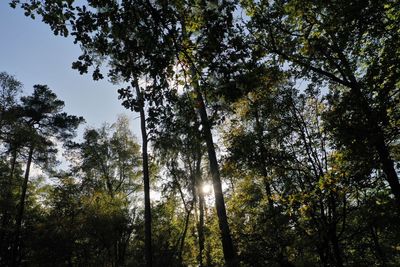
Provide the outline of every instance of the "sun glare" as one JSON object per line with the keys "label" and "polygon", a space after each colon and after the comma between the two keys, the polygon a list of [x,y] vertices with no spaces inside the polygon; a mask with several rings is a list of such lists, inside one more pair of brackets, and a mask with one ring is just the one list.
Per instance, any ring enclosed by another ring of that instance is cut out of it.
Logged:
{"label": "sun glare", "polygon": [[203,184],[202,187],[202,192],[205,194],[209,194],[212,190],[212,185],[210,184]]}

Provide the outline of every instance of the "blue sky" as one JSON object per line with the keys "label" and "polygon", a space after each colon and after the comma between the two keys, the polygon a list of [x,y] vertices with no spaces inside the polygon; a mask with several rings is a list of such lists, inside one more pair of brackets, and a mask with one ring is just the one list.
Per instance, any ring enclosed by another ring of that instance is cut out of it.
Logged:
{"label": "blue sky", "polygon": [[71,114],[82,116],[86,119],[86,126],[98,127],[104,122],[114,123],[118,114],[127,114],[132,120],[133,131],[139,139],[139,126],[136,114],[124,109],[119,102],[117,92],[118,86],[110,83],[105,79],[101,81],[93,81],[90,75],[80,75],[78,71],[71,69],[71,65],[81,53],[78,45],[73,44],[72,39],[53,35],[49,27],[38,19],[34,20],[24,16],[22,10],[9,8],[7,0],[0,2],[0,70],[13,75],[24,84],[24,92],[30,95],[34,84],[47,84],[58,96],[61,100],[65,101],[65,111]]}

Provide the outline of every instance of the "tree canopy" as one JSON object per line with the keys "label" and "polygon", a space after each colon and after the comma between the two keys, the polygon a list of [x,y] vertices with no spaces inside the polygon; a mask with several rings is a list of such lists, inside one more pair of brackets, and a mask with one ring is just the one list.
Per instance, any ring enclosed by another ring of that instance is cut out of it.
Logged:
{"label": "tree canopy", "polygon": [[[55,35],[70,36],[83,52],[71,65],[81,74],[90,73],[94,80],[108,78],[115,86],[123,106],[139,115],[141,130],[141,145],[131,133],[128,118],[122,116],[113,124],[105,124],[100,128],[87,128],[81,141],[72,140],[76,129],[84,119],[61,112],[64,104],[46,85],[36,85],[31,96],[19,96],[22,84],[9,74],[0,72],[0,119],[2,195],[0,205],[1,233],[1,263],[17,266],[352,266],[396,266],[400,264],[398,220],[400,209],[399,159],[400,41],[400,4],[396,1],[311,1],[288,0],[266,1],[183,1],[133,0],[85,1],[63,0],[57,1],[11,0],[10,7],[23,9],[27,17],[42,19]],[[55,142],[64,143],[67,151],[63,160],[71,162],[69,168],[63,171],[54,169]],[[31,163],[47,171],[43,178],[30,179]]]}

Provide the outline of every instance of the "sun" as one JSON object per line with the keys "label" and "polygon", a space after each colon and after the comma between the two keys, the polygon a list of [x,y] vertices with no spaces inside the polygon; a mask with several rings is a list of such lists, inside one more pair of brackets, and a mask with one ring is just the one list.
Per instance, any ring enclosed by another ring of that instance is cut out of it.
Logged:
{"label": "sun", "polygon": [[212,185],[210,184],[203,184],[202,187],[202,192],[205,194],[207,194],[211,193],[212,189]]}

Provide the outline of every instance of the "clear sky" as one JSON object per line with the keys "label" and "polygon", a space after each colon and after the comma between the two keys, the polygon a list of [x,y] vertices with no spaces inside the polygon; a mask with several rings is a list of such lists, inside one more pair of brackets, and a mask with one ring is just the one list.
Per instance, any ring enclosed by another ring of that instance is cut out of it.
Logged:
{"label": "clear sky", "polygon": [[34,20],[24,16],[22,10],[10,8],[7,0],[0,0],[0,72],[4,71],[14,76],[24,84],[24,92],[30,95],[34,84],[47,84],[57,95],[61,100],[65,101],[65,110],[68,114],[83,116],[86,121],[86,126],[98,127],[104,122],[114,123],[118,114],[125,113],[132,119],[133,131],[140,140],[138,119],[136,113],[132,113],[121,106],[117,92],[118,86],[110,83],[105,79],[98,81],[93,81],[90,75],[80,75],[78,71],[72,69],[71,65],[81,53],[78,45],[73,44],[72,39],[53,35],[49,27],[38,18]]}

